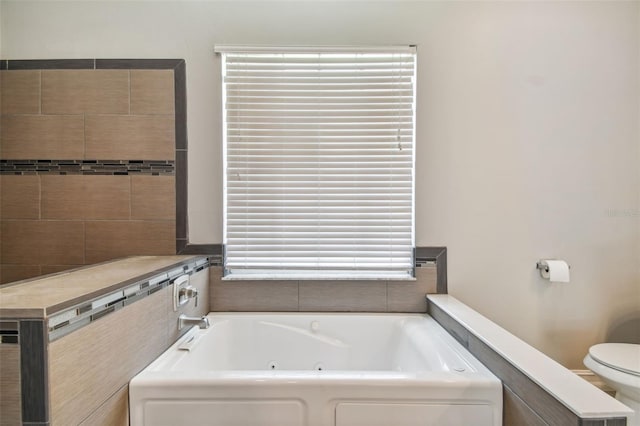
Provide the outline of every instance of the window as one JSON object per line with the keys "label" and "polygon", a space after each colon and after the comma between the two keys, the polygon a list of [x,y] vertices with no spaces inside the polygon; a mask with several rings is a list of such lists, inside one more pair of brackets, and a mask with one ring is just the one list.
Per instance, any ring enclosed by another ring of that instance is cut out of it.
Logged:
{"label": "window", "polygon": [[416,55],[414,47],[372,48],[262,48],[219,46],[215,50],[222,55],[224,118],[224,211],[225,277],[240,278],[391,279],[413,277],[414,217],[415,77]]}

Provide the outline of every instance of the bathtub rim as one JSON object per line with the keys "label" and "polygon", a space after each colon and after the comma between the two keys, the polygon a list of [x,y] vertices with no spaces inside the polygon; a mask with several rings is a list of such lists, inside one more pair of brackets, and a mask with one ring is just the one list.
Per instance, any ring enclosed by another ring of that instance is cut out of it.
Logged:
{"label": "bathtub rim", "polygon": [[[306,380],[318,379],[324,382],[342,379],[357,378],[366,374],[370,377],[378,377],[385,380],[420,380],[429,376],[432,381],[437,375],[447,379],[467,377],[476,377],[479,382],[481,377],[488,377],[501,383],[500,379],[448,333],[446,329],[427,313],[367,313],[359,312],[347,313],[333,312],[329,313],[319,312],[209,312],[207,315],[213,327],[215,317],[274,317],[278,316],[293,317],[327,316],[332,317],[346,317],[409,318],[426,319],[431,331],[436,331],[438,339],[472,368],[463,372],[434,370],[424,371],[406,371],[402,372],[391,370],[323,370],[325,371],[283,369],[274,371],[263,369],[192,370],[194,369],[182,370],[178,369],[162,370],[169,363],[171,355],[189,352],[177,349],[193,336],[201,335],[198,339],[206,338],[206,333],[213,329],[200,330],[197,326],[192,326],[175,342],[135,376],[132,380],[144,373],[160,377],[167,374],[184,375],[188,374],[197,380],[198,376],[190,374],[194,371],[201,376],[205,375],[210,379],[227,379],[232,377],[237,380],[254,377],[250,380],[275,379],[279,377],[288,377],[292,379],[300,379],[304,376]],[[174,364],[180,360],[173,360]]]}

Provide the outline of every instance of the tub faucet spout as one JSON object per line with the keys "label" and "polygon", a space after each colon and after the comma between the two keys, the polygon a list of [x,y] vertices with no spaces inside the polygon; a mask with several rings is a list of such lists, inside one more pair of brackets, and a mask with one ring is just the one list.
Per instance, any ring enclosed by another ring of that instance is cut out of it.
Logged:
{"label": "tub faucet spout", "polygon": [[182,313],[178,318],[178,329],[181,330],[185,327],[190,326],[197,325],[201,329],[205,329],[209,328],[210,324],[207,316],[197,317],[189,317]]}

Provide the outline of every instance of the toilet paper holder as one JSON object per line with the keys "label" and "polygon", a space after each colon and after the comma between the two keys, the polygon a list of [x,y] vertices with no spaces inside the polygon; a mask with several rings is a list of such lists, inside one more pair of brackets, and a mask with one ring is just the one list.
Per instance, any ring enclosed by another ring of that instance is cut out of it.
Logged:
{"label": "toilet paper holder", "polygon": [[538,261],[536,264],[536,269],[541,270],[539,271],[549,272],[549,268],[548,265],[543,264],[542,261]]}
{"label": "toilet paper holder", "polygon": [[[538,261],[536,264],[536,269],[540,270],[541,272],[543,271],[547,273],[549,272],[549,266],[543,263],[541,262],[543,261]],[[568,264],[569,269],[571,268],[570,264],[569,266]]]}
{"label": "toilet paper holder", "polygon": [[559,283],[566,283],[570,282],[570,267],[566,261],[557,259],[542,259],[536,263],[536,269],[538,269],[541,277],[552,282]]}

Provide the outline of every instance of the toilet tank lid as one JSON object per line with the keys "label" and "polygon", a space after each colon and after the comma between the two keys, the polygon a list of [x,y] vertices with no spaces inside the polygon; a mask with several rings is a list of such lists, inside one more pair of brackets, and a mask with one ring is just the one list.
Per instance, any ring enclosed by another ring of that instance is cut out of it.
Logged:
{"label": "toilet tank lid", "polygon": [[640,375],[640,344],[612,343],[604,343],[592,346],[589,350],[589,355],[595,360],[600,363],[615,369],[634,375]]}

